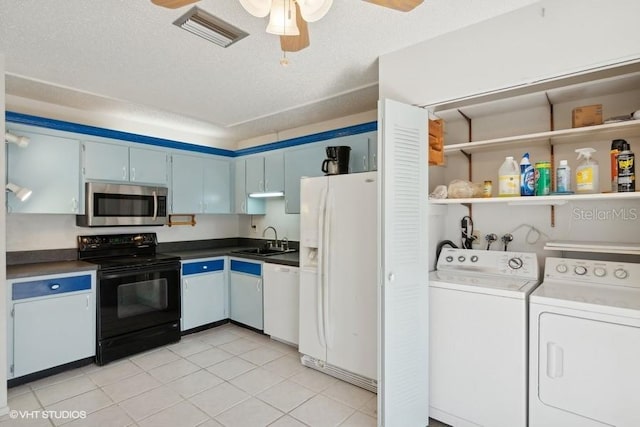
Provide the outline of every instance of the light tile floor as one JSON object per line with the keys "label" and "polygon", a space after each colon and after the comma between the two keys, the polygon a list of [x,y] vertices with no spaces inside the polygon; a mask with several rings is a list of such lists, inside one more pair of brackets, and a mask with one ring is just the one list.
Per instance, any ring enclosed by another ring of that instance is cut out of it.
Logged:
{"label": "light tile floor", "polygon": [[[186,336],[178,343],[133,356],[101,367],[90,365],[9,389],[9,407],[32,415],[29,419],[12,419],[7,415],[0,418],[0,427],[17,426],[113,426],[196,427],[232,426],[245,427],[272,426],[376,426],[376,395],[301,365],[296,349],[235,325],[226,325]],[[67,414],[62,411],[86,411],[86,418],[54,418]],[[41,411],[47,411],[55,417],[44,419]]]}

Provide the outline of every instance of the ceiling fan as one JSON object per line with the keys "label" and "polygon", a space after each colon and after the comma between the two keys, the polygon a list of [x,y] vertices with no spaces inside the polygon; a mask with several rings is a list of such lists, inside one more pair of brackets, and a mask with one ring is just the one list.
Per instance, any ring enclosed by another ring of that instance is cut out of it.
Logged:
{"label": "ceiling fan", "polygon": [[[281,49],[285,52],[295,52],[310,46],[307,22],[314,22],[326,15],[334,0],[238,0],[247,12],[256,17],[265,17],[270,14],[270,21],[266,32],[280,35]],[[411,11],[425,0],[362,0],[381,6],[405,12]],[[200,0],[150,0],[156,5],[174,9],[199,1]]]}

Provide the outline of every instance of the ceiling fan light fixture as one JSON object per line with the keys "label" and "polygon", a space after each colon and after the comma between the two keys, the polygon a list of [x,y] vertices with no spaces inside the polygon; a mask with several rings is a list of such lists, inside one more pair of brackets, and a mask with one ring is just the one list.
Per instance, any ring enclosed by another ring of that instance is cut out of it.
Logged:
{"label": "ceiling fan light fixture", "polygon": [[269,23],[266,30],[267,33],[284,36],[299,35],[300,32],[296,22],[296,8],[293,0],[273,0],[271,6]]}
{"label": "ceiling fan light fixture", "polygon": [[193,8],[174,22],[175,25],[198,36],[222,47],[227,47],[248,35],[249,34],[232,25],[208,13],[197,7]]}
{"label": "ceiling fan light fixture", "polygon": [[326,15],[329,10],[332,6],[333,0],[299,0],[298,3],[300,7],[300,12],[302,16],[306,22],[313,22],[317,21]]}
{"label": "ceiling fan light fixture", "polygon": [[269,14],[271,7],[271,0],[239,0],[242,6],[247,12],[256,17],[265,17]]}

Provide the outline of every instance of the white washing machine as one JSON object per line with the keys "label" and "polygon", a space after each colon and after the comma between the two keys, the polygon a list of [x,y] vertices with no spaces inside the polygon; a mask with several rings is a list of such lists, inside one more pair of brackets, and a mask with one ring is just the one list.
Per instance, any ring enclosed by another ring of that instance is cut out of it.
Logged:
{"label": "white washing machine", "polygon": [[534,427],[590,427],[601,426],[634,427],[640,426],[640,264],[557,258],[546,258],[544,281],[530,296],[530,391],[529,426]]}
{"label": "white washing machine", "polygon": [[429,308],[430,330],[429,350],[430,354],[430,417],[453,426],[473,426],[510,427],[527,426],[527,416],[528,296],[539,283],[539,270],[536,254],[444,248],[439,257],[436,271],[430,273],[430,299]]}

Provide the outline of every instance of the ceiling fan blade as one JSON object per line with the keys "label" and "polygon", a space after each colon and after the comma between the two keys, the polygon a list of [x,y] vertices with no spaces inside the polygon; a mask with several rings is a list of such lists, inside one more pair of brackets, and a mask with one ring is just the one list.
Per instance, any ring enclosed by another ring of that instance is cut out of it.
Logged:
{"label": "ceiling fan blade", "polygon": [[296,22],[300,34],[296,36],[280,36],[281,49],[286,52],[297,52],[309,46],[310,44],[308,26],[307,22],[303,19],[300,13],[300,8],[297,1],[295,2],[296,8]]}
{"label": "ceiling fan blade", "polygon": [[189,4],[196,2],[200,0],[152,0],[150,1],[156,5],[168,8],[173,9],[179,8]]}
{"label": "ceiling fan blade", "polygon": [[411,11],[412,10],[419,5],[423,3],[424,0],[363,0],[380,6],[381,6],[405,12]]}

